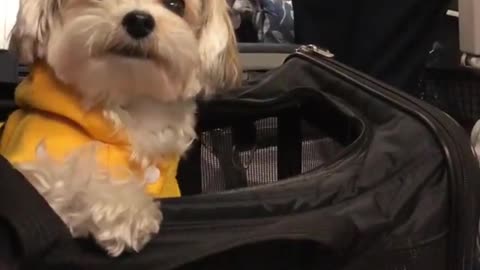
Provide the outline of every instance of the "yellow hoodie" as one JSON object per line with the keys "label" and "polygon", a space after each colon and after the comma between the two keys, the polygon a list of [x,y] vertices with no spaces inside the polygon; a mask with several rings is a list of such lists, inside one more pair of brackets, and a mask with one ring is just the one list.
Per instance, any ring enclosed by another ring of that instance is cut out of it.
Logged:
{"label": "yellow hoodie", "polygon": [[[13,164],[34,161],[38,144],[43,143],[50,157],[57,160],[61,160],[76,150],[89,143],[96,141],[100,142],[101,146],[96,155],[100,165],[109,172],[112,177],[119,176],[118,168],[126,169],[136,175],[144,175],[139,166],[130,161],[130,146],[125,134],[114,130],[113,125],[104,118],[100,110],[83,111],[79,100],[66,85],[57,80],[51,69],[44,63],[36,63],[32,68],[30,75],[16,88],[15,100],[20,109],[14,112],[5,124],[3,134],[0,140],[0,154],[4,156]],[[158,179],[150,179],[146,187],[146,193],[156,198],[175,197],[180,196],[180,192],[176,178],[179,157],[173,157],[157,165],[160,175]]]}

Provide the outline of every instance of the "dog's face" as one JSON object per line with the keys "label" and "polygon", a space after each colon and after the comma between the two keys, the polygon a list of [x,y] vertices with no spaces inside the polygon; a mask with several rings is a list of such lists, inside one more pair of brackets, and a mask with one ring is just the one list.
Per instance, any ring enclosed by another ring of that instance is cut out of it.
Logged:
{"label": "dog's face", "polygon": [[52,67],[59,79],[72,86],[89,102],[112,102],[118,104],[125,104],[135,97],[146,97],[164,101],[173,101],[193,97],[201,91],[210,92],[235,86],[239,82],[240,72],[236,49],[235,38],[229,16],[226,0],[20,0],[20,9],[15,27],[12,33],[11,46],[23,63],[30,64],[36,60],[43,59]]}

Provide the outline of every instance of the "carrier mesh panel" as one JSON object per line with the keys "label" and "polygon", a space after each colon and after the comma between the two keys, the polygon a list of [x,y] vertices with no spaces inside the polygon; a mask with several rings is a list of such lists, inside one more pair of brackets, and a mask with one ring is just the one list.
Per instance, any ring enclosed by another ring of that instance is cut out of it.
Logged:
{"label": "carrier mesh panel", "polygon": [[468,130],[472,129],[474,123],[480,118],[480,75],[469,70],[458,69],[454,70],[430,70],[424,77],[420,86],[420,90],[417,95],[424,100],[439,108],[449,114],[463,126]]}
{"label": "carrier mesh panel", "polygon": [[[234,142],[232,127],[227,127],[203,132],[200,137],[201,145],[201,166],[202,192],[207,193],[248,186],[265,185],[279,180],[278,169],[278,142],[279,138],[277,118],[273,117],[258,120],[254,122],[255,132],[255,137],[248,147],[240,149]],[[302,122],[301,147],[301,160],[291,162],[301,162],[301,173],[307,172],[320,166],[330,159],[343,148],[341,144],[326,136],[319,130],[312,127],[306,122]],[[232,178],[241,179],[240,183],[233,183]]]}

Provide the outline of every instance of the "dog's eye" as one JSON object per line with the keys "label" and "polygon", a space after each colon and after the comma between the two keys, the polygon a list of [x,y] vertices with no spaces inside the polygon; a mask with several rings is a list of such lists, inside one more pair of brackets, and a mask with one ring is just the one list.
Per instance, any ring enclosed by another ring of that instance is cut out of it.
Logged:
{"label": "dog's eye", "polygon": [[180,16],[183,16],[185,11],[185,1],[183,0],[162,0],[165,7],[175,13]]}

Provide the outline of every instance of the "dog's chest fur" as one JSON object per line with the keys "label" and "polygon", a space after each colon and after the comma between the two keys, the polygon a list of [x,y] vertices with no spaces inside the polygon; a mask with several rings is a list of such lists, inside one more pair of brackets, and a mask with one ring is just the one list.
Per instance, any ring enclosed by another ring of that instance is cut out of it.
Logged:
{"label": "dog's chest fur", "polygon": [[196,106],[194,101],[187,101],[179,103],[168,104],[156,102],[150,99],[137,99],[131,102],[127,105],[110,109],[104,111],[104,115],[113,122],[116,128],[124,130],[131,145],[131,158],[136,161],[144,168],[157,162],[168,156],[182,156],[186,151],[196,136],[195,131],[195,118]]}

